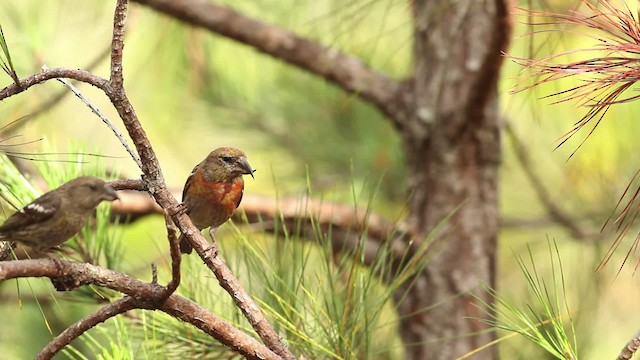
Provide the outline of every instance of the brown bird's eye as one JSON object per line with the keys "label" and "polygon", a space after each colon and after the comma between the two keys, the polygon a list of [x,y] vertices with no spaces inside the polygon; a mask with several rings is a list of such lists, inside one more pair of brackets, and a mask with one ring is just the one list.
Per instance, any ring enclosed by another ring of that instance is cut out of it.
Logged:
{"label": "brown bird's eye", "polygon": [[230,156],[224,156],[223,155],[222,160],[227,163],[231,163],[233,160],[234,159]]}
{"label": "brown bird's eye", "polygon": [[95,185],[91,185],[93,184],[87,186],[91,189],[89,190],[95,191],[97,190],[97,186]]}

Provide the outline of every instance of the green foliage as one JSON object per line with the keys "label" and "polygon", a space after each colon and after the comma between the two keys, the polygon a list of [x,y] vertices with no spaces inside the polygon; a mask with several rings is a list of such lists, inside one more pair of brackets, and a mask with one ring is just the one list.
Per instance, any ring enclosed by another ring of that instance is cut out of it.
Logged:
{"label": "green foliage", "polygon": [[0,58],[0,68],[8,75],[13,79],[17,79],[17,77],[13,63],[5,37],[3,30],[0,24],[0,47],[1,51]]}
{"label": "green foliage", "polygon": [[534,303],[522,306],[511,303],[494,289],[486,288],[496,301],[495,305],[485,304],[491,310],[488,314],[493,320],[489,323],[496,328],[519,334],[543,349],[555,358],[562,360],[578,360],[577,345],[574,323],[566,297],[567,293],[565,281],[565,276],[558,248],[555,242],[549,242],[549,254],[551,261],[551,281],[546,280],[539,274],[533,254],[529,248],[529,266],[520,256],[516,256],[518,263],[526,281],[530,297]]}
{"label": "green foliage", "polygon": [[5,217],[7,217],[14,211],[20,208],[35,199],[40,194],[36,187],[25,177],[10,160],[6,155],[0,155],[0,180],[0,198],[14,210],[12,211],[5,211],[5,206],[2,207]]}
{"label": "green foliage", "polygon": [[108,322],[114,327],[96,327],[99,337],[92,335],[93,332],[84,332],[78,340],[89,349],[91,356],[88,357],[73,346],[67,346],[63,351],[67,358],[72,359],[87,360],[93,358],[100,360],[134,360],[138,358],[133,350],[132,340],[128,335],[126,322],[119,317],[108,319]]}
{"label": "green foliage", "polygon": [[[227,225],[221,228],[217,235],[221,252],[241,282],[254,298],[293,352],[304,358],[325,359],[401,359],[403,355],[397,327],[398,319],[392,303],[399,287],[411,283],[411,278],[423,268],[428,260],[429,239],[415,249],[407,247],[402,255],[391,251],[391,239],[381,242],[375,253],[367,255],[364,247],[372,240],[358,233],[333,235],[333,229],[322,226],[313,215],[309,221],[303,220],[292,223],[282,218],[250,225],[255,228],[271,228],[273,233],[248,232],[234,226]],[[238,356],[197,329],[159,312],[144,312],[135,320],[127,320],[131,325],[127,330],[139,345],[139,358],[202,358],[206,359],[233,358]],[[185,256],[182,267],[183,279],[178,291],[255,337],[253,330],[209,271],[196,256]],[[335,251],[345,245],[333,236],[356,239],[355,248],[345,247],[341,253]],[[308,214],[305,204],[301,202],[300,214]]]}

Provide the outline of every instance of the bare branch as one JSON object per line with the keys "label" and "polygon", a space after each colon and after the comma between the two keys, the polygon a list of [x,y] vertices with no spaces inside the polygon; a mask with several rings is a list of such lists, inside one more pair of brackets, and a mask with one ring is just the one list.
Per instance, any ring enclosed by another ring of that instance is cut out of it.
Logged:
{"label": "bare branch", "polygon": [[279,357],[266,347],[236,328],[228,322],[217,317],[211,312],[190,300],[175,294],[161,302],[166,289],[161,286],[142,282],[125,274],[86,263],[47,259],[24,260],[0,262],[0,281],[14,278],[33,277],[48,277],[60,288],[67,290],[80,286],[92,284],[112,289],[123,293],[135,299],[137,307],[147,309],[157,309],[191,324],[242,355],[251,359],[278,359]]}
{"label": "bare branch", "polygon": [[3,100],[9,97],[20,93],[35,85],[36,85],[45,81],[57,78],[65,78],[72,79],[89,84],[106,91],[108,80],[83,70],[75,69],[54,68],[41,71],[26,78],[20,79],[18,84],[14,83],[0,90],[0,100]]}
{"label": "bare branch", "polygon": [[634,336],[625,346],[624,348],[619,355],[618,354],[617,360],[630,360],[638,349],[640,348],[640,332],[639,332],[634,335]]}
{"label": "bare branch", "polygon": [[[315,238],[313,224],[327,231],[331,228],[334,251],[356,250],[362,237],[366,236],[363,250],[365,264],[370,264],[378,253],[381,244],[387,241],[392,242],[391,251],[397,259],[403,258],[406,251],[406,244],[416,236],[407,223],[389,221],[377,214],[350,205],[321,201],[306,197],[291,197],[276,199],[272,197],[253,194],[245,194],[239,208],[234,215],[234,220],[241,222],[245,219],[257,230],[272,232],[280,231],[274,225],[276,218],[282,221],[289,229],[300,227],[300,236],[310,239]],[[121,201],[112,206],[112,212],[119,216],[136,219],[149,214],[163,214],[163,209],[150,197],[133,192],[121,194]],[[125,189],[142,191],[144,187],[143,181],[130,179],[110,182],[111,186],[118,190]]]}
{"label": "bare branch", "polygon": [[505,131],[511,141],[517,159],[525,175],[528,179],[538,198],[551,218],[558,224],[565,228],[571,235],[574,239],[593,239],[600,235],[596,232],[588,232],[578,225],[577,221],[573,217],[567,213],[556,203],[531,163],[530,159],[525,147],[507,120],[505,123]]}
{"label": "bare branch", "polygon": [[105,321],[114,316],[136,308],[136,303],[134,299],[128,295],[103,307],[97,311],[87,316],[68,327],[48,344],[36,355],[35,359],[40,360],[46,360],[50,359],[61,350],[86,331]]}
{"label": "bare branch", "polygon": [[403,93],[403,85],[368,67],[357,57],[347,55],[334,48],[328,47],[299,36],[285,29],[250,18],[232,10],[203,0],[132,0],[195,26],[201,27],[251,46],[258,50],[322,77],[332,82],[347,92],[353,93],[375,106],[390,119],[397,128],[402,128],[408,115],[399,94]]}
{"label": "bare branch", "polygon": [[181,279],[180,267],[181,263],[181,253],[179,247],[179,243],[178,238],[176,235],[176,227],[169,215],[165,212],[164,214],[170,248],[170,253],[172,261],[172,279],[166,287],[166,292],[165,297],[168,298],[171,294],[175,292],[180,283]]}
{"label": "bare branch", "polygon": [[[110,120],[107,116],[102,113],[91,101],[87,98],[73,85],[67,80],[62,78],[55,79],[62,83],[66,87],[88,107],[97,116],[109,127],[132,158],[139,168],[142,168],[142,164],[140,160],[133,149],[129,145],[124,137],[117,128]],[[41,68],[44,70],[48,69],[48,67],[44,66]]]}
{"label": "bare branch", "polygon": [[[69,93],[69,92],[63,89],[40,104],[36,109],[32,111],[26,116],[30,119],[34,118],[41,113],[49,111],[62,101]],[[96,56],[92,61],[83,68],[88,71],[94,70],[110,53],[111,47],[106,47],[103,51]],[[25,125],[26,121],[15,121],[7,125],[2,128],[3,133],[10,133],[14,131],[18,128]]]}
{"label": "bare branch", "polygon": [[116,190],[131,190],[147,192],[147,189],[144,182],[138,179],[121,179],[119,180],[114,180],[109,182],[108,185],[112,187]]}
{"label": "bare branch", "polygon": [[122,63],[124,43],[124,36],[128,5],[128,0],[118,0],[114,14],[111,53],[111,69],[110,82],[115,89],[123,89],[123,70]]}

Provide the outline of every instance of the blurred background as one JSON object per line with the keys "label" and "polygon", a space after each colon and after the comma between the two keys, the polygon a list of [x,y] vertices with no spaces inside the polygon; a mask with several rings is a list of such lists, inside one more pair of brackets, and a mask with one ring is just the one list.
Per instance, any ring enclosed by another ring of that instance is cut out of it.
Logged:
{"label": "blurred background", "polygon": [[[310,192],[316,198],[366,207],[392,221],[402,220],[406,212],[406,172],[399,136],[379,112],[323,80],[232,41],[183,24],[136,4],[131,4],[124,60],[125,87],[160,160],[168,186],[178,194],[191,168],[215,147],[232,146],[244,149],[257,172],[255,180],[247,179],[244,192],[276,197],[297,196]],[[634,256],[626,267],[619,269],[636,229],[602,270],[595,270],[615,236],[599,231],[639,167],[636,113],[640,104],[634,103],[612,107],[593,135],[570,159],[586,132],[556,150],[558,141],[586,111],[572,103],[550,104],[555,100],[541,97],[566,88],[568,83],[551,83],[527,92],[511,93],[523,68],[508,59],[502,69],[500,100],[505,129],[500,193],[502,226],[499,239],[498,292],[517,305],[529,302],[525,281],[514,258],[527,255],[530,247],[539,273],[551,273],[548,238],[557,241],[564,270],[568,303],[573,312],[581,359],[614,358],[640,325],[636,301],[639,297]],[[399,80],[408,73],[411,63],[411,13],[407,1],[263,1],[227,2],[246,15],[276,24],[361,58],[372,67]],[[87,69],[107,78],[113,2],[61,0],[5,0],[0,3],[0,22],[19,76],[35,73],[43,66]],[[13,133],[21,136],[3,141],[2,145],[35,142],[19,146],[21,152],[57,154],[37,157],[51,162],[71,157],[60,153],[75,152],[80,146],[87,152],[105,156],[84,158],[130,179],[140,176],[135,164],[109,130],[87,107],[54,80],[4,101],[0,107],[0,127],[26,116]],[[31,358],[54,334],[96,307],[90,303],[54,301],[67,295],[54,294],[46,282],[38,279],[25,282],[6,281],[0,288],[0,348],[6,359]],[[118,228],[125,252],[121,270],[151,276],[148,265],[154,258],[168,261],[165,230],[161,216],[151,216]],[[521,36],[530,31],[519,17],[510,53],[521,58],[593,45],[588,37],[558,33]],[[503,358],[516,359],[544,358],[542,353],[520,337],[509,338],[499,344]],[[81,83],[80,91],[125,131],[107,98],[97,90]],[[544,202],[554,203],[582,233],[577,233],[556,222]],[[576,7],[576,0],[544,1],[548,10],[563,12]],[[531,170],[548,193],[548,200],[543,201],[524,170]],[[45,111],[39,110],[60,92],[67,96]],[[515,150],[521,146],[529,159],[524,164]],[[521,6],[541,6],[538,2],[520,1]],[[10,85],[11,78],[2,76],[0,86]],[[186,266],[194,266],[199,260],[189,258]],[[387,354],[388,358],[402,358],[398,352]],[[636,12],[637,2],[627,3]],[[233,240],[222,246],[235,247]]]}

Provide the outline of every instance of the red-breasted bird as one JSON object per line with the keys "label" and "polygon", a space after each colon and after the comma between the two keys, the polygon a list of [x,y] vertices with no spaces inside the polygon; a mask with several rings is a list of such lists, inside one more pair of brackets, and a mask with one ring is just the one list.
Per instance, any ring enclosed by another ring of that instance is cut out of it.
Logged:
{"label": "red-breasted bird", "polygon": [[[210,234],[214,243],[212,249],[216,252],[215,241],[215,230],[232,216],[242,199],[244,187],[243,175],[253,175],[253,171],[247,160],[246,154],[239,149],[228,147],[221,147],[213,151],[200,163],[194,167],[186,182],[183,192],[183,204],[187,213],[196,227],[201,230],[210,226]],[[193,248],[183,234],[180,238],[180,249],[182,253],[190,254]]]}
{"label": "red-breasted bird", "polygon": [[103,180],[95,177],[83,176],[72,180],[44,194],[10,216],[0,227],[0,241],[18,242],[37,251],[45,251],[63,243],[81,230],[97,206],[103,201],[112,201],[119,198],[114,189],[106,184]]}

